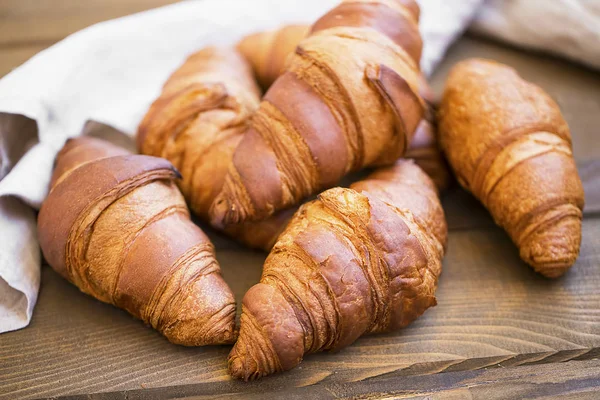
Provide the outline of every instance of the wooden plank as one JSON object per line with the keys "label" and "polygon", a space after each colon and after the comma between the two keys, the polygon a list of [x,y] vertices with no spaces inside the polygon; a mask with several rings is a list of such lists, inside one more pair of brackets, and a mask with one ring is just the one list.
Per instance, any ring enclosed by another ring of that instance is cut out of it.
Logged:
{"label": "wooden plank", "polygon": [[551,56],[542,56],[531,52],[527,52],[489,41],[467,36],[456,42],[449,50],[444,60],[434,74],[431,82],[436,94],[441,94],[446,76],[454,64],[462,60],[473,57],[490,58],[512,66],[526,79],[544,88],[558,103],[570,127],[573,138],[574,154],[578,160],[582,160],[600,157],[600,142],[597,138],[598,119],[600,115],[600,76],[597,72]]}
{"label": "wooden plank", "polygon": [[36,54],[72,33],[99,22],[177,2],[177,0],[90,0],[83,2],[79,0],[69,0],[58,2],[51,0],[5,0],[0,3],[0,77],[4,76]]}
{"label": "wooden plank", "polygon": [[[516,250],[505,234],[498,229],[455,231],[450,234],[449,248],[437,295],[439,304],[402,332],[363,338],[339,353],[311,355],[295,370],[250,384],[230,380],[226,370],[226,357],[230,347],[186,348],[174,345],[124,312],[83,295],[48,268],[44,268],[40,297],[30,328],[0,336],[0,374],[3,382],[0,399],[28,398],[195,384],[195,393],[261,393],[321,383],[331,385],[387,377],[401,381],[400,377],[450,371],[476,370],[498,364],[509,367],[526,364],[590,359],[600,356],[600,273],[597,267],[600,259],[600,219],[587,219],[584,224],[582,252],[577,264],[562,280],[550,281],[537,275],[520,261]],[[264,254],[256,252],[218,248],[217,254],[226,278],[239,301],[247,289],[259,279]]]}
{"label": "wooden plank", "polygon": [[[432,81],[439,92],[450,66],[458,60],[475,56],[492,58],[515,66],[526,78],[541,85],[558,100],[573,131],[575,152],[586,187],[586,216],[581,257],[572,271],[560,281],[548,281],[534,274],[518,258],[517,251],[476,201],[460,191],[444,200],[452,230],[438,295],[439,305],[401,333],[364,338],[338,354],[311,355],[294,371],[249,384],[230,380],[226,373],[226,356],[230,347],[188,348],[171,345],[159,335],[121,311],[83,295],[48,268],[43,269],[42,292],[30,328],[0,336],[0,399],[29,398],[67,394],[109,392],[108,398],[190,397],[195,395],[238,394],[243,397],[264,397],[267,393],[291,398],[323,396],[378,397],[394,393],[413,398],[460,398],[526,397],[563,395],[593,398],[599,380],[598,361],[584,361],[600,357],[600,272],[597,267],[600,262],[600,220],[593,218],[600,209],[599,165],[584,160],[600,158],[595,129],[600,113],[600,77],[590,71],[550,57],[539,57],[477,39],[464,38],[454,46]],[[0,75],[44,47],[89,24],[171,2],[167,0],[62,0],[5,0],[0,3]],[[213,232],[224,274],[238,298],[259,278],[264,254],[245,250]],[[505,367],[487,371],[488,365]],[[585,360],[558,364],[569,359]],[[452,208],[453,204],[463,207],[458,211]]]}
{"label": "wooden plank", "polygon": [[62,0],[58,2],[54,0],[3,0],[0,4],[0,48],[10,44],[20,44],[32,42],[40,42],[53,43],[72,33],[98,22],[119,17],[176,2],[177,0],[88,0],[84,1],[76,0]]}
{"label": "wooden plank", "polygon": [[[386,377],[342,384],[328,383],[303,387],[278,390],[269,394],[273,398],[284,398],[288,400],[365,398],[372,399],[471,399],[483,399],[488,400],[530,398],[557,399],[597,399],[600,388],[600,360],[590,360],[550,364],[538,366],[522,366],[510,368],[488,368],[475,371],[448,372],[430,376],[408,376],[401,379]],[[144,390],[137,390],[90,395],[66,397],[62,400],[77,400],[82,399],[97,400],[112,399],[135,400],[139,399],[150,400],[168,398],[195,400],[214,398],[241,399],[263,399],[266,394],[259,391],[250,391],[230,393],[207,392],[207,388],[197,384]]]}
{"label": "wooden plank", "polygon": [[585,200],[586,202],[584,210],[584,215],[595,215],[600,213],[600,161],[589,160],[589,161],[578,163],[578,169],[583,183],[585,194]]}

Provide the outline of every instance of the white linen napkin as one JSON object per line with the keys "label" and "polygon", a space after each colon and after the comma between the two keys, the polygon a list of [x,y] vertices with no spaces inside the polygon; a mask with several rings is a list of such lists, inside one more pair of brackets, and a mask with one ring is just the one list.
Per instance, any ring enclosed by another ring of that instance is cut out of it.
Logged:
{"label": "white linen napkin", "polygon": [[489,0],[480,9],[469,31],[507,42],[518,46],[545,52],[565,57],[593,68],[600,69],[600,0]]}

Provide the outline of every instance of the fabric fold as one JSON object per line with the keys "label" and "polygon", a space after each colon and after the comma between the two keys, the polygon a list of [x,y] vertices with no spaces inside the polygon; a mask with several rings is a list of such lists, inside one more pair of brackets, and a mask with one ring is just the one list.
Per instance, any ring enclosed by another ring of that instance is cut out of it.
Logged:
{"label": "fabric fold", "polygon": [[566,58],[596,69],[600,69],[600,2],[596,1],[576,0],[510,0],[489,0],[480,8],[472,25],[469,30],[476,34],[503,41],[516,46],[541,51]]}

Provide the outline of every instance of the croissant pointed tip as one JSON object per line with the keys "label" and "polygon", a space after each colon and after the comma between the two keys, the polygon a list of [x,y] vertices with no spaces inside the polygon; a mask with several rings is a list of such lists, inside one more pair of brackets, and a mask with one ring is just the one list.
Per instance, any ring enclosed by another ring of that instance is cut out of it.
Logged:
{"label": "croissant pointed tip", "polygon": [[574,245],[556,249],[551,249],[552,254],[538,257],[534,257],[525,260],[528,264],[532,266],[535,271],[547,278],[558,278],[565,274],[574,264],[578,256],[579,250],[579,246],[572,248]]}
{"label": "croissant pointed tip", "polygon": [[243,340],[241,340],[242,344],[239,340],[231,351],[228,358],[228,369],[231,376],[235,379],[250,381],[254,380],[262,376],[259,372],[257,363],[253,362],[245,362],[247,355],[242,354],[238,354],[238,348],[243,347]]}
{"label": "croissant pointed tip", "polygon": [[238,333],[233,323],[227,318],[225,324],[221,330],[215,333],[210,344],[219,345],[230,345],[234,344],[238,336]]}
{"label": "croissant pointed tip", "polygon": [[531,235],[528,239],[521,247],[521,256],[535,271],[548,278],[558,278],[567,272],[575,262],[578,257],[581,241],[581,220],[579,216],[570,216],[560,220],[549,228]]}
{"label": "croissant pointed tip", "polygon": [[564,275],[570,268],[572,264],[569,262],[563,262],[559,263],[540,265],[534,266],[534,269],[539,273],[545,277],[553,279],[558,278]]}
{"label": "croissant pointed tip", "polygon": [[182,321],[175,324],[163,333],[171,343],[187,346],[228,345],[234,344],[237,336],[232,326],[228,326],[215,331],[205,332],[198,334],[198,333],[203,327],[198,325],[197,321]]}
{"label": "croissant pointed tip", "polygon": [[214,274],[209,274],[197,282],[193,288],[189,288],[190,294],[180,303],[176,313],[169,314],[169,319],[162,320],[163,326],[157,327],[172,343],[188,346],[224,345],[233,343],[237,337],[237,332],[235,328],[235,314],[236,306],[232,294],[220,275]]}
{"label": "croissant pointed tip", "polygon": [[229,201],[219,196],[214,201],[211,207],[209,212],[210,216],[210,221],[212,226],[219,229],[223,229],[232,222],[228,220],[231,220],[230,215],[232,211],[230,205]]}
{"label": "croissant pointed tip", "polygon": [[234,356],[230,356],[228,363],[228,367],[230,375],[235,379],[238,379],[248,381],[248,375],[245,371],[244,364],[240,357]]}

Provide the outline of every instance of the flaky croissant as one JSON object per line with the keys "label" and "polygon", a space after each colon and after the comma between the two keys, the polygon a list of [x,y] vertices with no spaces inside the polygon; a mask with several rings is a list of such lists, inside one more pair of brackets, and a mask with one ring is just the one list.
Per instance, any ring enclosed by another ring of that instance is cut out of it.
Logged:
{"label": "flaky croissant", "polygon": [[[284,71],[285,61],[294,51],[300,42],[309,34],[311,27],[307,25],[287,25],[275,30],[255,33],[245,37],[238,43],[237,48],[250,64],[258,81],[266,91],[280,74]],[[425,78],[421,76],[419,87],[419,93],[427,104],[427,110],[423,119],[417,127],[410,145],[404,157],[413,159],[433,180],[440,191],[446,190],[450,181],[450,175],[444,158],[438,146],[436,128],[434,106],[434,95]],[[419,46],[414,49],[413,55],[417,61],[420,56]]]}
{"label": "flaky croissant", "polygon": [[[268,89],[272,84],[284,71],[287,58],[293,53],[300,42],[310,34],[312,29],[310,25],[291,24],[283,26],[275,30],[259,32],[246,36],[238,43],[237,48],[244,57],[250,62],[257,80],[264,90]],[[321,19],[319,24],[315,25],[314,30],[322,30],[332,26],[356,26],[371,25],[402,45],[417,64],[421,59],[422,46],[421,38],[411,24],[399,23],[391,18],[386,20],[379,15],[376,7],[362,7],[359,1],[342,4],[335,12],[335,17]],[[418,18],[420,10],[413,1],[405,1],[405,5],[410,8],[412,13]],[[356,12],[360,8],[360,13]]]}
{"label": "flaky croissant", "polygon": [[539,87],[523,80],[512,68],[492,61],[475,59],[461,62],[452,69],[447,81],[439,115],[442,146],[459,182],[486,206],[499,226],[505,229],[519,249],[521,258],[546,277],[557,277],[565,273],[573,264],[578,256],[581,240],[581,225],[584,194],[573,156],[569,129],[556,103]]}
{"label": "flaky croissant", "polygon": [[237,48],[251,65],[257,80],[264,90],[268,89],[284,70],[285,62],[289,55],[293,53],[300,41],[306,37],[310,31],[310,25],[287,25],[272,31],[259,32],[246,36],[238,43]]}
{"label": "flaky croissant", "polygon": [[286,70],[270,88],[252,119],[251,126],[236,149],[224,184],[211,209],[211,220],[218,226],[265,219],[277,211],[299,203],[302,199],[336,183],[348,173],[365,167],[391,164],[406,151],[413,134],[423,115],[425,105],[418,92],[420,76],[418,62],[422,45],[418,29],[418,7],[413,0],[349,0],[332,10],[313,25],[311,35],[302,41],[287,62]]}
{"label": "flaky croissant", "polygon": [[244,296],[239,337],[229,356],[229,370],[234,377],[249,380],[296,367],[305,354],[327,350],[338,350],[365,334],[392,331],[404,327],[436,303],[434,294],[441,269],[447,233],[444,216],[434,185],[425,173],[410,160],[399,160],[394,166],[381,169],[348,189],[334,188],[321,193],[316,200],[302,206],[278,240],[265,263],[260,283],[252,287]]}
{"label": "flaky croissant", "polygon": [[[190,56],[168,79],[159,98],[153,104],[138,127],[137,144],[141,153],[167,158],[183,175],[178,184],[192,211],[204,220],[208,220],[208,211],[215,197],[222,187],[234,151],[247,129],[250,117],[259,105],[260,92],[254,80],[250,66],[235,50],[227,48],[208,47]],[[226,233],[250,247],[269,250],[291,216],[291,212],[283,212],[263,221],[219,227]]]}
{"label": "flaky croissant", "polygon": [[260,91],[255,82],[249,64],[235,51],[228,48],[207,47],[189,57],[170,77],[164,85],[161,95],[152,105],[138,127],[137,145],[141,153],[166,158],[182,173],[180,187],[194,213],[206,220],[210,205],[221,187],[232,155],[247,128],[249,118],[257,108],[260,100]]}
{"label": "flaky croissant", "polygon": [[158,158],[132,154],[107,142],[87,137],[69,140],[58,155],[50,192],[39,213],[38,230],[41,248],[48,263],[60,274],[84,292],[104,302],[120,307],[153,327],[174,343],[192,346],[229,343],[234,340],[235,302],[232,292],[222,279],[212,244],[202,231],[191,221],[184,200],[174,182],[180,175],[167,160]]}

